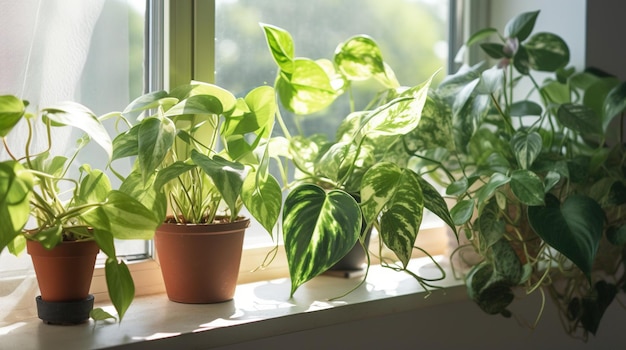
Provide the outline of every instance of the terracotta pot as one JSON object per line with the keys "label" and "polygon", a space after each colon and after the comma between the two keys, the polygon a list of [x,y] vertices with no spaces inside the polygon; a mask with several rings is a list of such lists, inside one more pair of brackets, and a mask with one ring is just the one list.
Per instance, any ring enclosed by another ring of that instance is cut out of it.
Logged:
{"label": "terracotta pot", "polygon": [[216,303],[230,300],[234,297],[242,254],[244,233],[249,224],[250,219],[243,219],[232,223],[221,223],[188,225],[169,223],[162,224],[155,233],[155,245],[168,297],[172,301],[184,303]]}
{"label": "terracotta pot", "polygon": [[31,256],[41,294],[41,299],[48,302],[57,302],[78,301],[87,299],[94,269],[96,257],[100,249],[95,241],[63,242],[50,250],[45,249],[39,242],[27,241],[27,251]]}

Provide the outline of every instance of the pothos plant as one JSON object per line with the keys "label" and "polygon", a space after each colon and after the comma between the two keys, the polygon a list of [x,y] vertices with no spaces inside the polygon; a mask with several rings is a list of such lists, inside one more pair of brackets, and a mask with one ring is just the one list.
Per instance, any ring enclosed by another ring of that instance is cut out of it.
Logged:
{"label": "pothos plant", "polygon": [[284,137],[272,140],[286,144],[286,152],[276,154],[295,166],[296,173],[293,181],[287,181],[288,194],[283,207],[283,224],[284,242],[291,280],[291,295],[304,283],[333,266],[359,242],[363,245],[367,228],[375,227],[380,235],[379,254],[384,245],[396,254],[397,259],[382,260],[383,266],[411,273],[427,290],[433,282],[406,269],[414,249],[424,250],[414,245],[426,208],[454,227],[443,198],[436,189],[406,165],[406,151],[398,152],[403,146],[403,136],[418,129],[432,78],[414,87],[401,87],[392,70],[383,60],[380,48],[372,38],[364,35],[355,36],[338,45],[332,60],[325,59],[315,60],[295,56],[293,39],[286,30],[272,25],[262,24],[269,50],[278,68],[275,84],[276,97],[295,120],[327,108],[344,94],[352,96],[353,82],[371,79],[377,80],[383,86],[371,103],[362,110],[356,110],[354,100],[350,98],[351,112],[346,116],[337,130],[335,140],[329,140],[323,135],[293,135],[279,113],[279,121]]}
{"label": "pothos plant", "polygon": [[[114,239],[151,239],[158,224],[157,220],[153,213],[127,193],[113,189],[107,175],[102,171],[91,167],[87,164],[77,164],[77,154],[91,141],[96,142],[110,159],[112,153],[111,140],[100,119],[84,106],[73,102],[64,102],[40,110],[34,113],[28,111],[29,103],[13,95],[0,96],[0,136],[9,159],[0,162],[0,252],[5,248],[15,256],[23,251],[27,240],[37,241],[49,250],[64,241],[95,240],[102,252],[106,254],[105,271],[109,295],[121,321],[134,296],[134,284],[126,264],[116,257]],[[71,126],[84,132],[71,156],[51,154],[51,150],[55,135],[66,137],[65,133],[56,134],[54,129]],[[17,132],[15,126],[20,122],[25,123],[26,130],[22,136],[23,149],[8,141],[9,134]],[[33,150],[33,140],[47,140],[43,149]]]}
{"label": "pothos plant", "polygon": [[[442,82],[436,92],[442,102],[447,104],[451,112],[447,121],[451,125],[453,146],[430,153],[428,161],[444,175],[438,178],[448,185],[446,193],[458,200],[451,211],[455,224],[459,226],[480,259],[467,273],[466,280],[469,295],[485,312],[510,317],[512,313],[509,307],[521,289],[525,294],[538,293],[544,299],[549,295],[557,304],[566,332],[587,338],[589,333],[595,334],[605,310],[619,293],[625,291],[626,218],[623,214],[626,201],[626,154],[623,141],[623,112],[626,105],[626,84],[607,74],[598,74],[591,70],[580,72],[568,67],[570,51],[563,39],[554,33],[532,33],[539,11],[520,14],[509,21],[501,35],[494,27],[480,30],[469,38],[467,47],[480,43],[480,48],[497,63],[490,68],[484,63],[471,67],[465,66]],[[484,43],[484,39],[495,36],[499,41]]]}
{"label": "pothos plant", "polygon": [[241,219],[240,210],[244,204],[252,216],[258,220],[270,234],[278,219],[282,203],[281,188],[276,179],[268,171],[269,162],[267,144],[274,122],[276,107],[273,89],[267,85],[253,89],[244,98],[237,98],[229,91],[213,84],[194,81],[189,84],[177,87],[168,92],[164,91],[151,92],[136,99],[122,112],[115,115],[128,121],[132,126],[113,140],[113,160],[129,157],[136,157],[134,170],[125,179],[121,186],[155,212],[159,219],[186,224],[209,224],[222,221],[235,221]]}

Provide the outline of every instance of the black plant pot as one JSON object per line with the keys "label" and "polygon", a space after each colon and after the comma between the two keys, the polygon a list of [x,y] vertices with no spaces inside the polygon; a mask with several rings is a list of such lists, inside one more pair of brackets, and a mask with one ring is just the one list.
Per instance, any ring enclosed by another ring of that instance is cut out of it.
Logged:
{"label": "black plant pot", "polygon": [[[357,242],[353,248],[349,251],[350,252],[328,270],[331,271],[344,271],[349,272],[360,271],[364,270],[366,259],[366,253],[363,246],[361,246],[360,242]],[[365,235],[364,244],[365,242],[365,249],[369,248],[369,243],[372,231],[371,227]],[[350,277],[351,275],[347,272],[344,277]]]}
{"label": "black plant pot", "polygon": [[44,323],[54,325],[74,325],[83,323],[87,321],[94,304],[94,296],[90,294],[86,299],[75,301],[55,302],[45,301],[39,296],[36,297],[38,316]]}

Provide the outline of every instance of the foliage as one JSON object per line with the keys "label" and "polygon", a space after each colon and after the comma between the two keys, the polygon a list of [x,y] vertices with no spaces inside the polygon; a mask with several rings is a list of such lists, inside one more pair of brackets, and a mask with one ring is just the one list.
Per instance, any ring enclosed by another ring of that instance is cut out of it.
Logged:
{"label": "foliage", "polygon": [[267,141],[273,126],[276,107],[272,88],[266,86],[253,89],[243,98],[237,98],[230,92],[218,86],[200,82],[177,87],[168,92],[164,91],[152,92],[137,98],[121,113],[116,114],[124,118],[141,116],[138,122],[125,132],[119,134],[113,141],[113,160],[129,157],[136,157],[135,168],[120,187],[126,190],[155,212],[161,221],[165,221],[168,208],[178,222],[187,224],[212,223],[219,216],[225,215],[224,220],[236,221],[242,205],[271,233],[280,213],[282,197],[279,183],[268,171]]}
{"label": "foliage", "polygon": [[[508,22],[502,35],[494,28],[482,29],[467,41],[468,46],[477,44],[496,64],[488,69],[484,63],[470,67],[465,66],[442,82],[436,91],[437,96],[449,106],[454,146],[444,145],[435,151],[422,152],[426,164],[436,170],[435,177],[447,185],[447,194],[458,200],[451,210],[454,222],[461,227],[471,245],[483,260],[469,271],[466,280],[470,296],[486,313],[510,316],[509,306],[514,299],[514,292],[520,285],[528,294],[535,292],[551,295],[559,307],[568,333],[595,334],[604,311],[619,291],[626,287],[626,280],[623,273],[626,221],[623,216],[626,154],[623,142],[623,117],[626,84],[609,75],[590,70],[580,73],[569,67],[569,47],[558,35],[551,33],[533,33],[539,11],[520,14]],[[496,35],[499,42],[482,42]],[[540,75],[545,77],[542,83],[537,82]]]}
{"label": "foliage", "polygon": [[[118,190],[113,190],[106,174],[101,170],[93,169],[87,164],[74,164],[79,151],[92,140],[102,147],[110,159],[112,153],[111,141],[100,120],[85,106],[71,102],[66,102],[42,109],[37,115],[27,111],[28,102],[11,95],[0,96],[0,135],[3,139],[4,147],[11,159],[0,162],[0,252],[6,247],[15,256],[25,249],[26,239],[37,241],[50,250],[63,241],[95,240],[107,257],[105,268],[109,293],[121,321],[134,296],[134,285],[126,264],[116,258],[114,239],[151,239],[158,222],[152,212],[128,194]],[[54,130],[64,127],[74,127],[84,132],[73,155],[69,157],[51,154],[52,142],[56,135]],[[7,138],[19,122],[26,123],[24,156],[17,156]],[[48,140],[46,150],[31,154],[34,139]],[[72,167],[78,167],[78,179],[72,176]],[[46,133],[41,135],[36,127],[40,122]]]}
{"label": "foliage", "polygon": [[[417,129],[427,100],[431,79],[417,86],[401,87],[392,70],[383,60],[381,50],[373,39],[364,35],[355,36],[338,45],[332,60],[296,57],[294,43],[291,36],[286,30],[272,25],[262,24],[269,50],[278,68],[275,86],[277,98],[288,111],[298,116],[305,116],[329,107],[344,93],[351,94],[354,82],[376,79],[384,88],[366,109],[349,113],[337,131],[335,140],[331,141],[321,134],[293,136],[280,117],[279,122],[285,135],[284,139],[275,138],[273,142],[287,145],[288,151],[276,155],[285,158],[296,167],[295,180],[286,184],[290,190],[283,209],[283,229],[291,280],[291,295],[301,285],[331,267],[350,251],[357,242],[363,244],[365,236],[359,234],[376,225],[383,244],[392,250],[400,261],[399,267],[388,265],[396,270],[406,270],[425,209],[431,210],[452,226],[452,222],[443,199],[432,186],[404,164],[400,165],[392,161],[397,156],[397,147],[402,148],[403,136]],[[415,276],[425,287],[430,286],[427,279]],[[402,151],[400,157],[407,154]]]}

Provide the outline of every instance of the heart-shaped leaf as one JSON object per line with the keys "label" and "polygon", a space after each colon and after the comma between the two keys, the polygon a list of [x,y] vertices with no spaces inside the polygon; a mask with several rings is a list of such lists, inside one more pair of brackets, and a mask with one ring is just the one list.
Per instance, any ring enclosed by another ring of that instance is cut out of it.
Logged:
{"label": "heart-shaped leaf", "polygon": [[350,80],[365,80],[377,74],[386,72],[381,51],[377,44],[371,37],[360,35],[351,38],[339,45],[335,53],[334,59],[337,66],[342,73]]}
{"label": "heart-shaped leaf", "polygon": [[510,186],[513,193],[523,204],[531,206],[538,205],[543,205],[545,191],[542,179],[532,171],[519,169],[512,172]]}
{"label": "heart-shaped leaf", "polygon": [[557,198],[551,194],[547,194],[545,200],[545,206],[534,206],[528,207],[528,217],[532,228],[545,242],[568,258],[590,278],[591,270],[602,235],[605,217],[604,212],[597,202],[590,198],[582,195],[571,195],[561,204]]}
{"label": "heart-shaped leaf", "polygon": [[521,169],[529,169],[541,151],[542,147],[542,139],[539,133],[533,131],[529,133],[521,131],[518,131],[513,137],[511,141],[511,145]]}
{"label": "heart-shaped leaf", "polygon": [[4,95],[0,97],[0,137],[5,137],[21,119],[24,114],[25,110],[24,102],[18,98],[12,95]]}
{"label": "heart-shaped leaf", "polygon": [[261,26],[264,31],[266,39],[266,42],[274,60],[281,70],[287,73],[292,73],[294,69],[293,65],[294,53],[295,52],[293,40],[290,34],[282,28],[266,24],[261,23]]}
{"label": "heart-shaped leaf", "polygon": [[282,199],[282,192],[278,181],[271,175],[261,176],[255,171],[251,171],[246,178],[243,184],[242,193],[242,200],[252,216],[271,234],[280,214]]}
{"label": "heart-shaped leaf", "polygon": [[284,202],[283,215],[284,242],[291,280],[291,297],[299,286],[325,271],[336,263],[348,253],[358,241],[361,229],[362,215],[355,199],[344,191],[334,190],[327,192],[319,186],[311,184],[305,184],[291,191]]}
{"label": "heart-shaped leaf", "polygon": [[319,64],[312,60],[304,58],[299,58],[294,60],[294,68],[292,74],[280,74],[276,84],[276,90],[283,106],[292,112],[299,115],[307,115],[321,110],[327,107],[337,98],[338,94],[336,90],[332,87],[330,78],[326,72]]}
{"label": "heart-shaped leaf", "polygon": [[176,131],[174,124],[170,119],[162,117],[150,117],[143,120],[140,125],[138,132],[138,159],[144,182],[153,173],[162,162],[174,143]]}
{"label": "heart-shaped leaf", "polygon": [[569,61],[570,55],[568,46],[562,38],[552,33],[537,33],[524,43],[524,48],[528,55],[529,64],[530,68],[539,71],[553,72],[566,66]]}
{"label": "heart-shaped leaf", "polygon": [[105,274],[110,298],[118,314],[119,320],[121,322],[125,313],[132,302],[134,298],[135,290],[134,282],[126,264],[123,261],[119,262],[114,258],[108,258],[105,264]]}
{"label": "heart-shaped leaf", "polygon": [[93,140],[104,149],[110,159],[112,156],[112,141],[104,126],[91,110],[81,104],[67,101],[42,110],[42,118],[51,120],[53,124],[72,126],[83,131]]}
{"label": "heart-shaped leaf", "polygon": [[27,171],[17,161],[8,161],[0,162],[0,252],[11,242],[16,238],[29,219],[30,215],[30,201],[34,182],[31,173]]}
{"label": "heart-shaped leaf", "polygon": [[504,37],[509,38],[517,38],[521,42],[525,40],[531,33],[534,27],[537,18],[539,14],[539,11],[534,11],[532,12],[527,12],[519,14],[507,22],[504,29]]}

